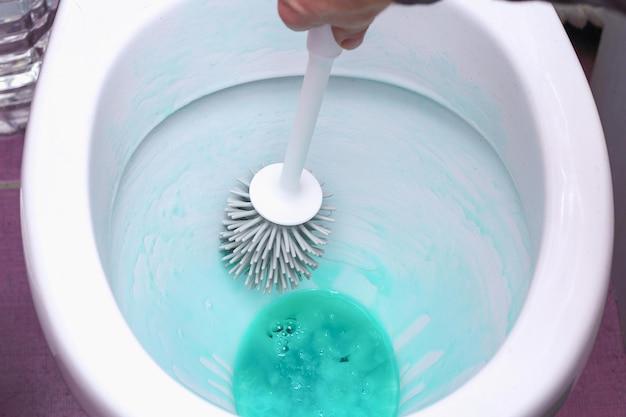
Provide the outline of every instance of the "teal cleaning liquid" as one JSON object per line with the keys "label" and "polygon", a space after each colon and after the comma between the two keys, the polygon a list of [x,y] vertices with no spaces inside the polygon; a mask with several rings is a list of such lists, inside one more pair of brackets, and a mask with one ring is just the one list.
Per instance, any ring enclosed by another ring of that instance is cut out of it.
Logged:
{"label": "teal cleaning liquid", "polygon": [[236,408],[239,415],[247,417],[393,417],[397,413],[399,397],[399,376],[392,343],[379,322],[361,305],[349,298],[334,292],[322,290],[304,290],[282,296],[264,308],[255,318],[246,331],[240,344],[234,365],[233,386]]}

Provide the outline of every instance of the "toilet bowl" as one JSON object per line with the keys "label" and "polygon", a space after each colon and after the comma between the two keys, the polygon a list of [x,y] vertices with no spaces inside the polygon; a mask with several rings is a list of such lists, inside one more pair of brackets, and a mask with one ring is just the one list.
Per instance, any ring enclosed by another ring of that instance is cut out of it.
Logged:
{"label": "toilet bowl", "polygon": [[[336,222],[318,269],[299,288],[333,290],[357,300],[376,316],[392,340],[400,376],[399,416],[553,416],[578,376],[591,349],[602,312],[608,283],[613,233],[612,190],[603,134],[586,80],[553,9],[545,4],[512,5],[505,2],[448,0],[429,7],[390,6],[373,25],[362,47],[336,59],[307,164],[333,195]],[[284,28],[271,0],[110,0],[106,2],[62,1],[34,101],[24,150],[22,200],[23,237],[32,295],[47,342],[73,394],[91,417],[226,416],[237,412],[231,381],[236,350],[245,329],[260,309],[282,295],[252,292],[228,273],[220,258],[218,237],[229,190],[250,170],[281,159],[306,61],[304,35]]]}

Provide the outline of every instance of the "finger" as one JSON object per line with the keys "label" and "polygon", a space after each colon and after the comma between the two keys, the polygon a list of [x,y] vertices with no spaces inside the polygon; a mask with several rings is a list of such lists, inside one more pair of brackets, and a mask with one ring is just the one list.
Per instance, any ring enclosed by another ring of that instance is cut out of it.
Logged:
{"label": "finger", "polygon": [[305,9],[306,3],[300,1],[288,0],[278,0],[278,14],[287,27],[292,30],[301,31],[310,29],[315,26],[319,26],[323,24],[320,20],[317,14],[310,10]]}
{"label": "finger", "polygon": [[356,48],[362,44],[365,35],[368,29],[369,25],[362,29],[356,28],[357,29],[351,28],[349,29],[337,27],[332,28],[334,37],[336,42],[344,49],[351,50]]}
{"label": "finger", "polygon": [[298,30],[296,31],[306,30],[310,27],[308,25],[302,18],[302,16],[293,9],[290,4],[282,2],[278,2],[278,14],[287,27],[292,30]]}

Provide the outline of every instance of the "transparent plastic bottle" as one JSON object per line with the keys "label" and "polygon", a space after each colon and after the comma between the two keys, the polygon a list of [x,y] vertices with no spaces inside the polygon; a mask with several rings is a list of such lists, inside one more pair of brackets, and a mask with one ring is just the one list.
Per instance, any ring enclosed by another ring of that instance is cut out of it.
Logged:
{"label": "transparent plastic bottle", "polygon": [[60,0],[0,0],[0,135],[11,135],[24,130],[28,120],[32,97],[41,66],[43,56],[47,46],[50,30]]}

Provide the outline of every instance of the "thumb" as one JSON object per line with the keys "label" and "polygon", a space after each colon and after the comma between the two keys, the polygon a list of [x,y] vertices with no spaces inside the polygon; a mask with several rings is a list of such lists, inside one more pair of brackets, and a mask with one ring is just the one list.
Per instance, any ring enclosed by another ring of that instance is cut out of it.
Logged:
{"label": "thumb", "polygon": [[345,29],[347,28],[336,27],[336,26],[332,28],[334,38],[339,45],[343,48],[349,50],[355,49],[362,44],[365,35],[369,27],[369,25],[361,28],[353,28]]}

